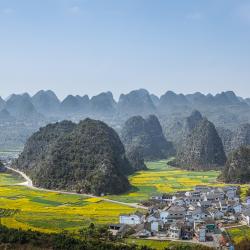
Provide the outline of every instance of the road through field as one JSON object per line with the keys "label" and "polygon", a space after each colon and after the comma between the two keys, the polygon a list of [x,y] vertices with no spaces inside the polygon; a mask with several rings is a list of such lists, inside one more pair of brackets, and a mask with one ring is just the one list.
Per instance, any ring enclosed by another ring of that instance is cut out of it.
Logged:
{"label": "road through field", "polygon": [[80,195],[92,198],[99,198],[104,201],[114,203],[131,207],[139,209],[147,210],[148,208],[144,206],[139,205],[134,203],[129,203],[118,201],[113,200],[89,194],[81,194],[74,192],[62,191],[56,190],[52,190],[41,188],[36,187],[34,186],[32,181],[26,174],[19,170],[13,168],[9,166],[5,165],[6,168],[17,173],[22,176],[25,180],[26,181],[19,184],[30,188],[35,190],[42,191],[50,192],[54,192],[62,194],[73,194]]}

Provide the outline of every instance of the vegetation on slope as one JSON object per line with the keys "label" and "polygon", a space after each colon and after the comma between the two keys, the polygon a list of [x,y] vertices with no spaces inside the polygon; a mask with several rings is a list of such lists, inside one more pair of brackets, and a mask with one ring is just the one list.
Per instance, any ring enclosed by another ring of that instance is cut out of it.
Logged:
{"label": "vegetation on slope", "polygon": [[18,210],[21,212],[11,217],[2,218],[2,224],[14,228],[21,228],[25,230],[29,229],[49,233],[53,233],[62,232],[63,230],[76,231],[92,222],[99,225],[119,222],[119,213],[134,213],[137,209],[127,206],[103,201],[102,198],[90,198],[79,194],[72,195],[53,192],[40,191],[21,186],[16,184],[24,181],[14,176],[4,173],[0,173],[0,208]]}
{"label": "vegetation on slope", "polygon": [[0,227],[0,242],[5,249],[19,250],[22,249],[34,249],[43,250],[41,249],[66,250],[70,249],[74,250],[78,250],[82,249],[87,250],[132,250],[149,249],[151,248],[132,246],[115,241],[110,233],[106,227],[97,227],[96,228],[94,224],[90,224],[89,227],[85,228],[79,231],[78,237],[73,237],[75,236],[67,233],[68,232],[57,234],[47,234],[30,231],[24,231],[15,229],[11,229],[1,226]]}
{"label": "vegetation on slope", "polygon": [[171,143],[166,140],[163,134],[161,126],[158,119],[155,115],[151,115],[146,119],[144,119],[140,116],[135,116],[128,119],[125,123],[121,133],[121,139],[124,144],[127,151],[131,151],[131,149],[135,149],[140,150],[145,160],[156,160],[165,159],[169,157],[169,156],[173,154],[173,147]]}
{"label": "vegetation on slope", "polygon": [[186,139],[182,147],[179,151],[177,155],[177,165],[182,166],[189,169],[203,169],[212,168],[224,165],[226,160],[225,152],[224,151],[222,142],[213,124],[205,118],[194,128],[194,129],[190,135]]}
{"label": "vegetation on slope", "polygon": [[52,189],[58,189],[71,190],[79,192],[90,193],[99,195],[103,193],[117,194],[128,190],[130,186],[125,174],[131,173],[132,169],[125,155],[125,151],[119,137],[113,129],[109,127],[103,122],[89,119],[86,119],[77,125],[71,122],[66,121],[46,126],[32,136],[28,141],[22,153],[15,163],[15,167],[24,171],[30,176],[36,186]]}
{"label": "vegetation on slope", "polygon": [[222,172],[221,177],[225,182],[234,183],[249,183],[250,181],[250,148],[245,146],[241,147],[230,154],[226,163],[225,167]]}

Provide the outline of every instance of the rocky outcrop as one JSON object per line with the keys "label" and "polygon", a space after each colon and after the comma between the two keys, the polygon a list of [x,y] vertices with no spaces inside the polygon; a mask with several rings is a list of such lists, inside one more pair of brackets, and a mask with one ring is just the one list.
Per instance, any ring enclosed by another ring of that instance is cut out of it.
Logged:
{"label": "rocky outcrop", "polygon": [[147,160],[152,160],[165,159],[173,154],[174,151],[172,143],[168,142],[164,136],[159,121],[155,115],[151,115],[146,119],[144,119],[140,116],[136,116],[132,117],[126,121],[121,132],[121,139],[124,144],[127,151],[131,151],[131,149],[135,148],[141,151],[144,159]]}
{"label": "rocky outcrop", "polygon": [[223,181],[230,183],[250,183],[250,148],[246,146],[241,146],[241,147],[234,151],[229,155],[228,159],[220,177]]}
{"label": "rocky outcrop", "polygon": [[181,148],[178,153],[176,161],[179,166],[190,169],[202,169],[215,168],[219,166],[223,166],[225,164],[226,158],[224,151],[222,142],[213,124],[205,118],[193,129],[191,134],[187,136],[187,137]]}

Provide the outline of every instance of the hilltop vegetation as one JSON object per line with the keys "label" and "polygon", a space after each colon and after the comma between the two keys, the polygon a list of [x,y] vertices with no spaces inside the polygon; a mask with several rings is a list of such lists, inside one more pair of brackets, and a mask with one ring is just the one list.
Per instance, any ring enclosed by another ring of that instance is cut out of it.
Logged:
{"label": "hilltop vegetation", "polygon": [[127,151],[136,150],[141,151],[142,156],[146,160],[154,160],[165,159],[172,155],[173,155],[174,151],[172,143],[168,142],[164,137],[160,123],[157,117],[151,114],[147,119],[144,119],[140,116],[136,116],[132,117],[126,121],[121,132],[121,139],[124,144]]}
{"label": "hilltop vegetation", "polygon": [[231,130],[223,128],[219,128],[219,134],[222,140],[224,147],[226,153],[229,154],[235,150],[242,146],[249,146],[250,144],[250,125],[249,123],[245,123],[240,125],[236,128],[237,129]]}
{"label": "hilltop vegetation", "polygon": [[1,161],[0,159],[0,173],[5,171],[5,168],[2,162]]}
{"label": "hilltop vegetation", "polygon": [[241,147],[230,154],[226,163],[225,167],[222,172],[221,177],[225,182],[232,183],[249,183],[250,181],[250,148],[245,146]]}
{"label": "hilltop vegetation", "polygon": [[49,125],[41,129],[29,139],[22,153],[15,163],[14,166],[28,174],[32,179],[36,186],[52,189],[62,189],[95,194],[110,193],[120,193],[129,190],[129,183],[125,175],[133,171],[126,157],[124,148],[118,136],[115,131],[104,123],[99,121],[86,119],[78,124],[67,121]]}
{"label": "hilltop vegetation", "polygon": [[190,169],[201,169],[212,168],[225,165],[226,157],[224,151],[222,142],[213,124],[204,117],[187,137],[178,153],[176,162],[178,166],[184,167]]}

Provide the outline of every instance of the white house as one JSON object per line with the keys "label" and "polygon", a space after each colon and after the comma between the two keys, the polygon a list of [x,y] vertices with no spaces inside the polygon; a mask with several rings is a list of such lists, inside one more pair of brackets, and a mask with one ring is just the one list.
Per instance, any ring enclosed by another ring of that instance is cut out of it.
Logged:
{"label": "white house", "polygon": [[229,200],[233,199],[236,195],[236,189],[229,189],[228,191],[227,189],[226,195],[228,199]]}
{"label": "white house", "polygon": [[152,232],[158,232],[159,230],[159,225],[160,227],[159,221],[152,221],[150,225],[151,231]]}
{"label": "white house", "polygon": [[168,236],[171,238],[175,239],[179,239],[181,235],[181,224],[177,223],[172,223],[169,228],[168,232]]}
{"label": "white house", "polygon": [[244,222],[246,222],[247,225],[250,226],[250,210],[246,210],[242,212],[242,218]]}
{"label": "white house", "polygon": [[205,242],[206,240],[206,228],[203,226],[202,226],[198,228],[197,232],[198,240],[201,242]]}
{"label": "white house", "polygon": [[250,206],[250,196],[246,197],[246,202],[247,206]]}
{"label": "white house", "polygon": [[224,201],[219,201],[220,210],[223,212],[226,212],[228,209],[228,204]]}
{"label": "white house", "polygon": [[222,218],[223,218],[224,214],[225,213],[217,209],[210,209],[209,211],[212,217],[212,219],[218,220]]}
{"label": "white house", "polygon": [[123,214],[122,216],[121,214],[119,218],[120,224],[135,225],[141,224],[143,221],[143,216],[138,214]]}
{"label": "white house", "polygon": [[161,211],[160,214],[160,218],[165,224],[168,220],[169,212],[167,211]]}
{"label": "white house", "polygon": [[242,205],[240,204],[235,204],[233,207],[234,212],[237,213],[241,213],[242,209]]}
{"label": "white house", "polygon": [[154,221],[156,221],[160,219],[160,213],[159,212],[155,212],[155,213],[149,215],[146,219],[146,221],[150,223]]}

